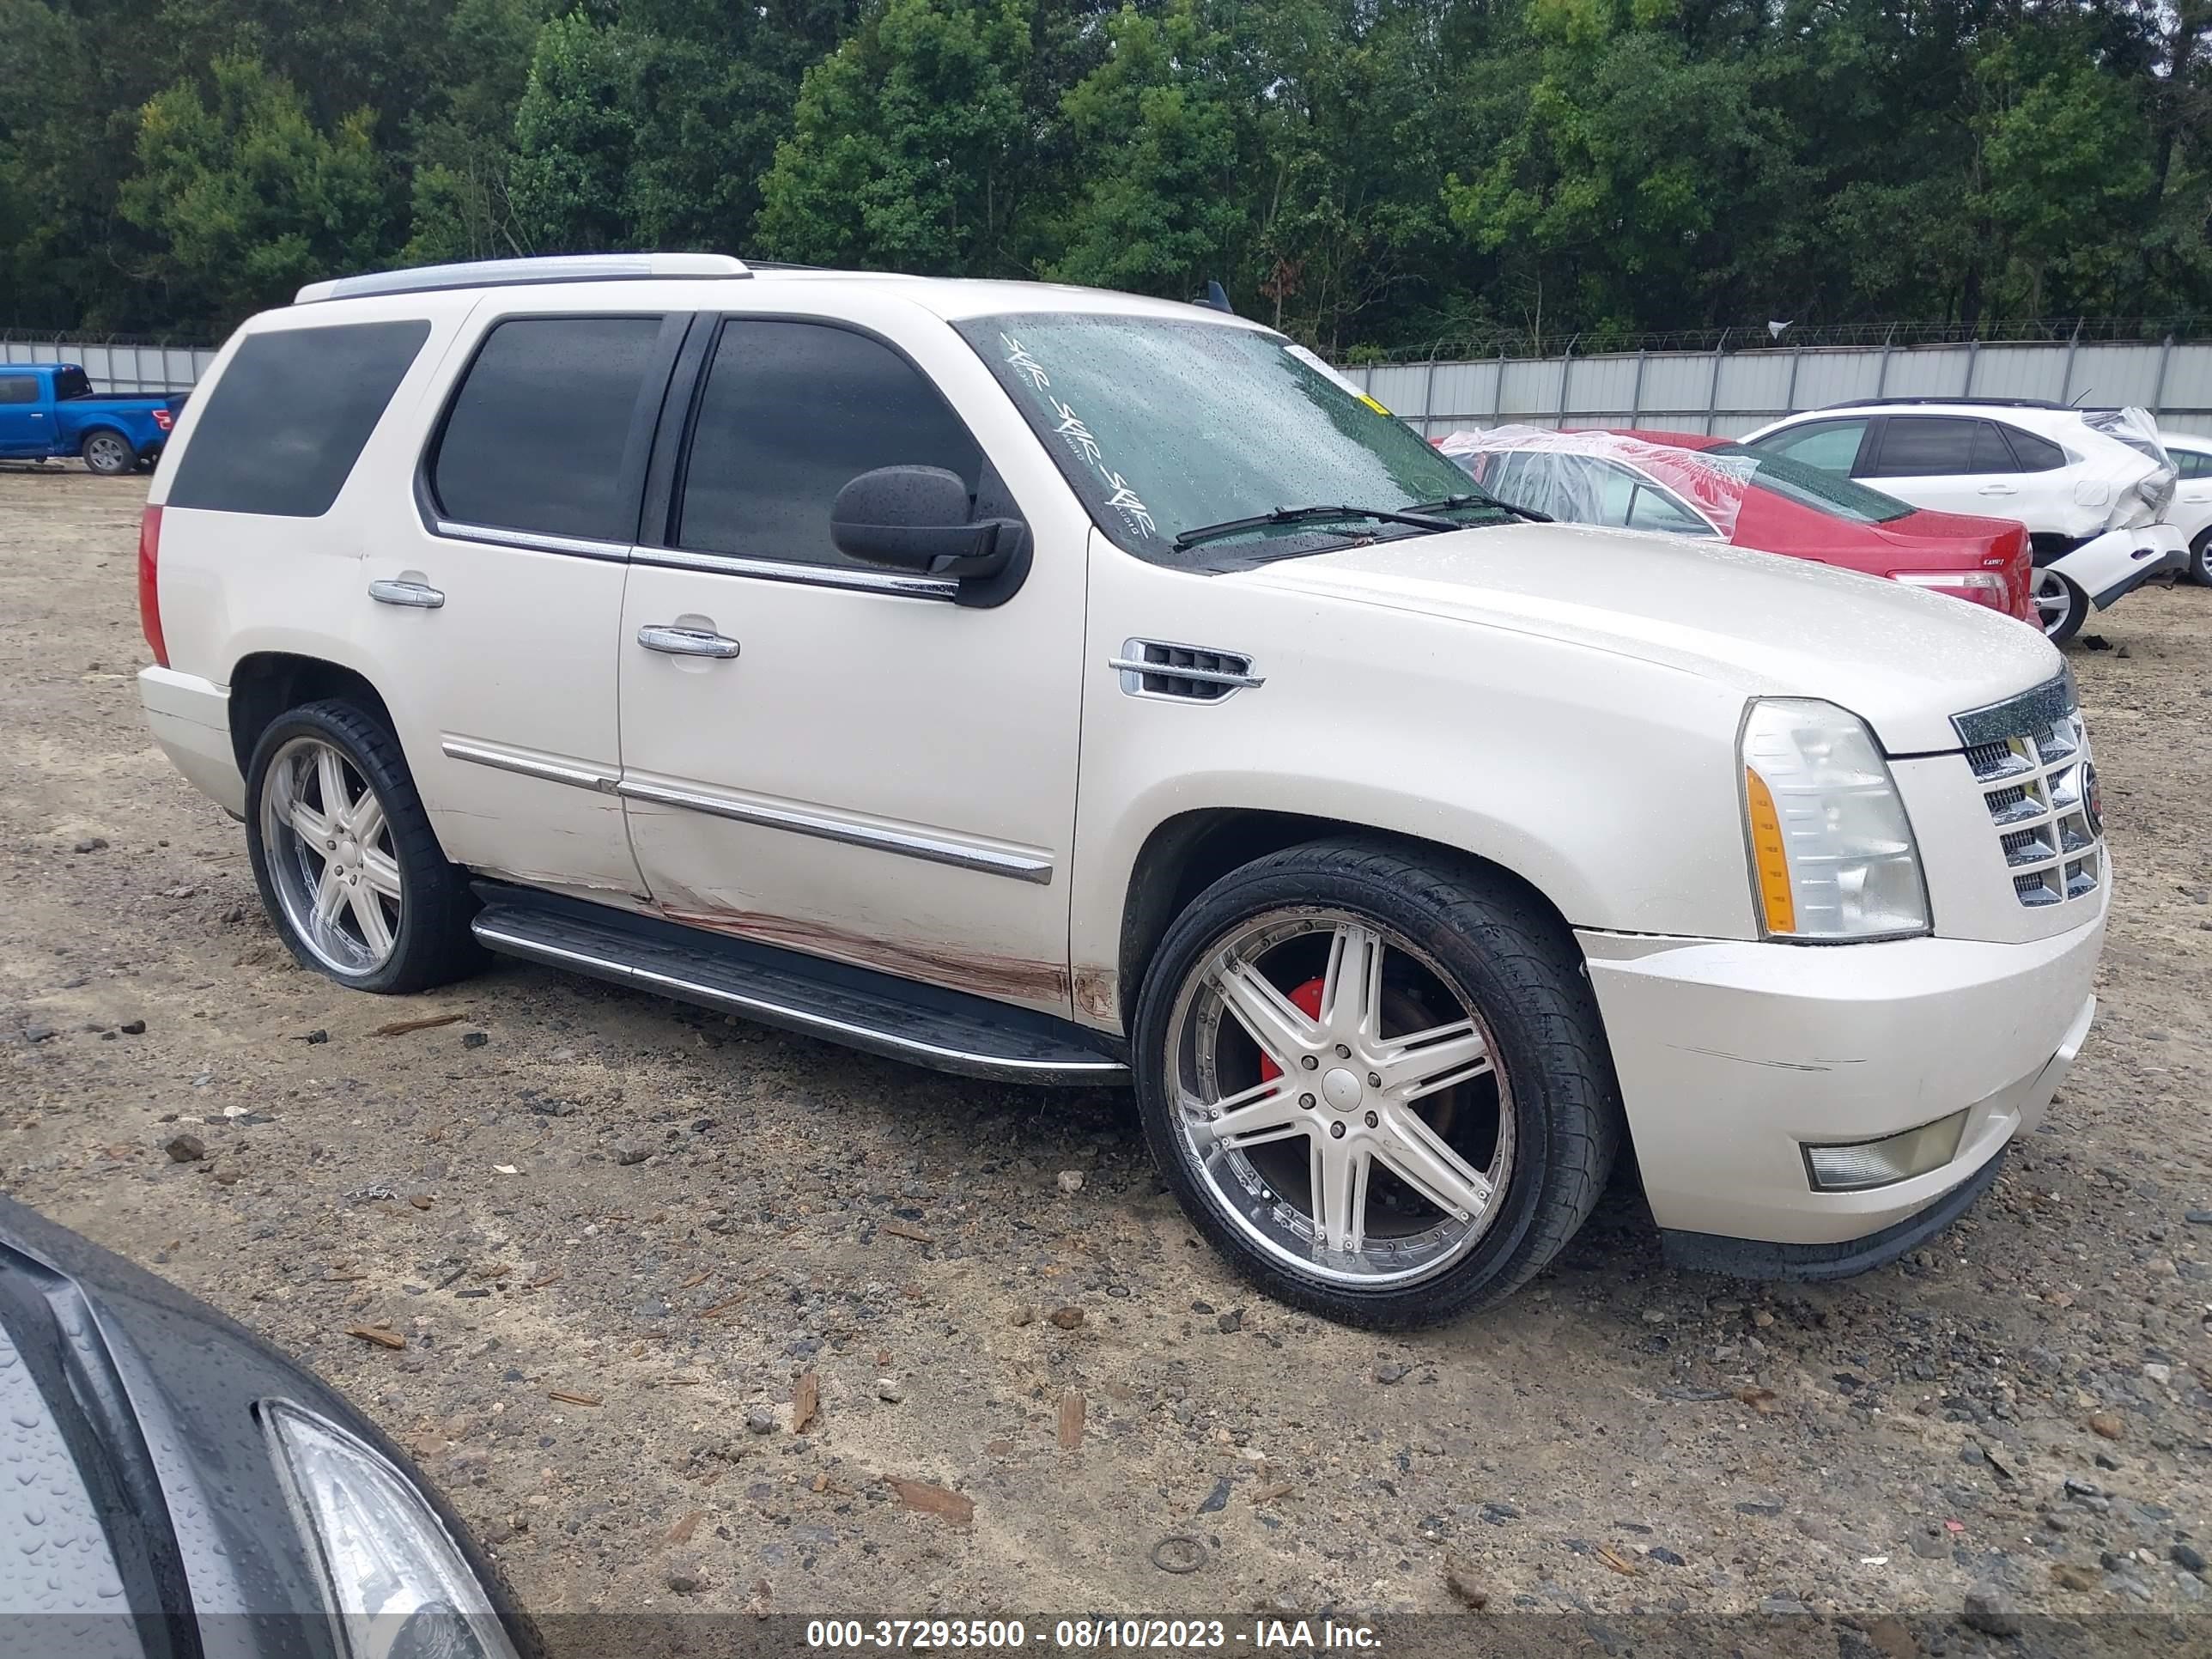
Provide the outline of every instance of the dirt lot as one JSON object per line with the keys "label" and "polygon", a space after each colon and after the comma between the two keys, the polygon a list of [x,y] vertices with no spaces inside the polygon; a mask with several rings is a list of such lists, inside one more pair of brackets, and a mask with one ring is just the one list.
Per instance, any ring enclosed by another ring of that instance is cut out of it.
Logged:
{"label": "dirt lot", "polygon": [[[539,1612],[689,1607],[807,1612],[1458,1608],[1447,1570],[1512,1610],[1759,1612],[1841,1622],[1827,1650],[1908,1652],[1893,1613],[1939,1650],[1969,1592],[2111,1632],[2200,1609],[2212,1536],[2212,1184],[2203,985],[2212,957],[2212,591],[2147,592],[2091,623],[2112,650],[2076,649],[2121,881],[2095,1030],[2051,1119],[1968,1220],[1911,1261],[1840,1286],[1764,1288],[1667,1271],[1633,1193],[1618,1192],[1564,1262],[1498,1314],[1402,1340],[1319,1326],[1252,1296],[1200,1246],[1155,1180],[1126,1099],[948,1080],[591,983],[515,966],[408,1002],[351,995],[294,966],[261,915],[239,829],[173,775],[139,721],[132,550],[143,483],[52,470],[0,471],[0,1187],[180,1283],[313,1365],[422,1456]],[[1170,1534],[1203,1540],[1200,1570],[1170,1576],[1151,1556]],[[814,1420],[793,1432],[800,1374],[819,1385]],[[398,1352],[343,1334],[380,1322],[407,1338]],[[1081,1400],[1080,1448],[1060,1442],[1067,1396]],[[189,1130],[207,1158],[173,1162],[163,1144]],[[2001,1641],[1954,1630],[1953,1652]]]}

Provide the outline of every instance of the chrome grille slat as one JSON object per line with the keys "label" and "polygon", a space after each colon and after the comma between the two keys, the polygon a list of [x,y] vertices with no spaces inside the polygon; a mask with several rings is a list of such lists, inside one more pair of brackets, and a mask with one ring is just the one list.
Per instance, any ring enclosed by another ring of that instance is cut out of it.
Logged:
{"label": "chrome grille slat", "polygon": [[2016,897],[2025,907],[2039,908],[2069,902],[2095,894],[2103,877],[2101,840],[2083,800],[2083,777],[2090,756],[2069,674],[2007,702],[1954,717],[1970,771],[1984,798]]}

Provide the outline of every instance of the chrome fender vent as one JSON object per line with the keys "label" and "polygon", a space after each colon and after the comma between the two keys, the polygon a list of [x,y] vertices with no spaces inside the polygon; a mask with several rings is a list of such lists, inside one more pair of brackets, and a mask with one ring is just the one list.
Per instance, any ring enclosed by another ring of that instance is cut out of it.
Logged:
{"label": "chrome fender vent", "polygon": [[1119,672],[1121,686],[1126,695],[1205,703],[1222,702],[1240,689],[1259,687],[1264,679],[1253,672],[1252,658],[1242,653],[1133,637],[1126,641],[1120,654],[1109,659],[1109,666]]}

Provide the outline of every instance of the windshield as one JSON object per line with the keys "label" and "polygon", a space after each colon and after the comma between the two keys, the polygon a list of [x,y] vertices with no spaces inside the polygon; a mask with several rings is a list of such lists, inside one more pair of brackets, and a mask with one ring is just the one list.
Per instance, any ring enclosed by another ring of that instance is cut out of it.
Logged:
{"label": "windshield", "polygon": [[1783,456],[1770,454],[1730,442],[1693,453],[1703,456],[1742,458],[1755,465],[1751,481],[1797,504],[1853,523],[1886,523],[1905,516],[1916,510],[1908,503],[1838,475]]}
{"label": "windshield", "polygon": [[[1176,537],[1230,521],[1318,503],[1395,512],[1468,493],[1468,475],[1311,354],[1271,333],[1218,323],[1136,316],[1053,313],[990,316],[954,325],[1003,383],[1101,529],[1127,550],[1160,562],[1197,568],[1323,550],[1335,545],[1425,533],[1420,527],[1350,520],[1243,527],[1178,550]],[[1511,522],[1496,507],[1467,505],[1439,509],[1460,525]]]}

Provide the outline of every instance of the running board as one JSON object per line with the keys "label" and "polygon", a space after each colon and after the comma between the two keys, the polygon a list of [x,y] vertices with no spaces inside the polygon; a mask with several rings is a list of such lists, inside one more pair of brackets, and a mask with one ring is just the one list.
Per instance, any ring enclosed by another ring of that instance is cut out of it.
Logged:
{"label": "running board", "polygon": [[999,1080],[1048,1084],[1127,1084],[1129,1074],[1111,1039],[1064,1019],[896,977],[521,888],[480,882],[477,890],[487,902],[471,926],[477,940],[491,951],[740,1015],[759,1023],[941,1071]]}

